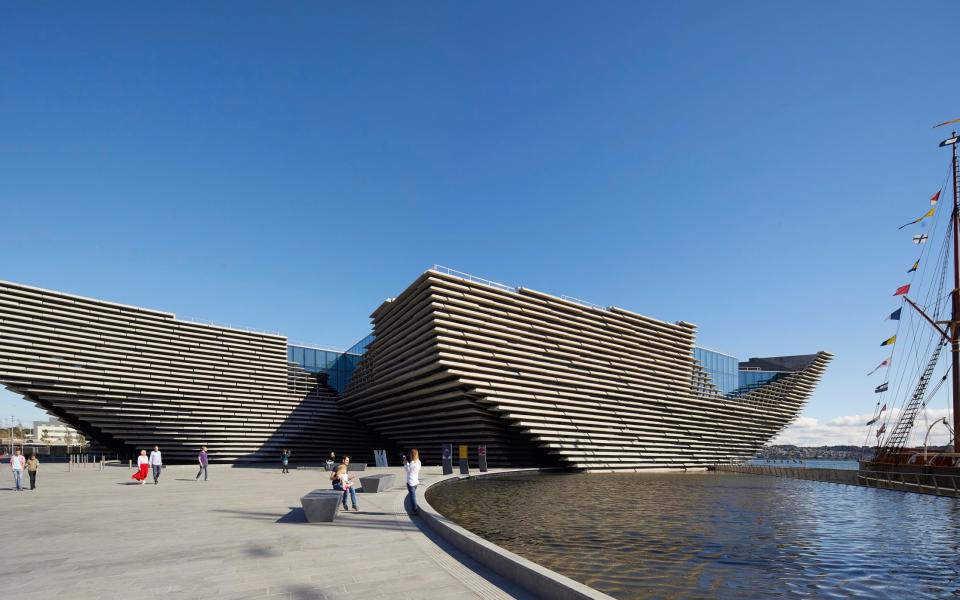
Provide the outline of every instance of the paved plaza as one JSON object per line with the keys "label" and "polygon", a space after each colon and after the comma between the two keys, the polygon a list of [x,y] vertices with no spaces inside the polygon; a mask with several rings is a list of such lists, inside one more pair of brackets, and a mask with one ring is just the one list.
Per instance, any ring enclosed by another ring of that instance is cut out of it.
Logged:
{"label": "paved plaza", "polygon": [[[0,535],[5,547],[0,566],[0,597],[11,600],[57,598],[63,600],[156,598],[248,598],[327,599],[394,598],[411,599],[524,598],[530,596],[454,550],[403,510],[404,488],[376,494],[359,494],[360,512],[341,513],[335,523],[306,523],[298,497],[315,488],[330,488],[326,472],[300,469],[284,475],[279,469],[210,467],[210,481],[197,481],[195,466],[168,466],[158,484],[135,485],[126,466],[75,468],[69,473],[65,464],[42,464],[35,491],[14,492],[8,465],[0,471]],[[424,483],[440,479],[440,467],[425,467],[420,480]],[[399,474],[399,468],[367,470]]]}

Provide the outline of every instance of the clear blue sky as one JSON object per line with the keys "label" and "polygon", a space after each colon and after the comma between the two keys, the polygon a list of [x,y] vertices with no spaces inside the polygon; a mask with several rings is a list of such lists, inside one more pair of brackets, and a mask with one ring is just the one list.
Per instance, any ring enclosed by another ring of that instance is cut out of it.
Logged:
{"label": "clear blue sky", "polygon": [[[897,226],[921,214],[947,167],[931,124],[960,116],[950,3],[836,2],[755,2],[453,3],[184,3],[71,6],[60,3],[7,4],[0,9],[0,278],[286,334],[293,340],[345,347],[369,332],[369,312],[435,262],[508,283],[698,324],[701,344],[743,357],[831,350],[838,356],[804,415],[820,420],[870,411],[874,398],[866,372],[884,357],[877,346],[891,328],[880,320],[895,307],[890,295],[914,257]],[[0,415],[19,410],[33,418],[23,401],[0,400]]]}

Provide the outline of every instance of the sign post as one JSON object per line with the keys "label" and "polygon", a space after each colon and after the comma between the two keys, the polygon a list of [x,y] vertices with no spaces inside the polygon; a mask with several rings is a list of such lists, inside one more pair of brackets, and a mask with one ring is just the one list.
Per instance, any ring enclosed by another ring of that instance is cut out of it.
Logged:
{"label": "sign post", "polygon": [[486,445],[479,445],[478,448],[478,454],[479,472],[488,472],[487,461],[487,449]]}
{"label": "sign post", "polygon": [[468,445],[459,445],[459,469],[461,475],[469,475],[468,452]]}
{"label": "sign post", "polygon": [[448,475],[453,474],[452,457],[452,444],[443,444],[442,449],[442,471],[443,475]]}

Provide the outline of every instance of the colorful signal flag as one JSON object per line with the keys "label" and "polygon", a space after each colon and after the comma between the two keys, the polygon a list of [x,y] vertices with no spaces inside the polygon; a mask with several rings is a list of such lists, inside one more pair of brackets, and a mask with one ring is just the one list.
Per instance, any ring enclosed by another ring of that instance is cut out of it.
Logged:
{"label": "colorful signal flag", "polygon": [[901,317],[902,307],[893,312],[888,316],[886,320],[900,320]]}
{"label": "colorful signal flag", "polygon": [[910,284],[908,284],[898,287],[893,295],[894,296],[904,295],[908,293],[910,289]]}
{"label": "colorful signal flag", "polygon": [[882,413],[887,409],[887,405],[885,403],[877,415],[865,424],[868,426],[872,425],[878,421],[881,417]]}
{"label": "colorful signal flag", "polygon": [[881,347],[895,344],[897,336],[895,335],[885,340],[881,343]]}
{"label": "colorful signal flag", "polygon": [[884,360],[876,367],[872,371],[868,373],[868,377],[874,373],[879,369],[885,367],[889,367],[892,361],[892,357],[891,357]]}
{"label": "colorful signal flag", "polygon": [[918,223],[924,219],[931,217],[935,214],[936,206],[934,205],[922,216],[904,225],[899,227],[898,229],[902,229],[910,225]]}

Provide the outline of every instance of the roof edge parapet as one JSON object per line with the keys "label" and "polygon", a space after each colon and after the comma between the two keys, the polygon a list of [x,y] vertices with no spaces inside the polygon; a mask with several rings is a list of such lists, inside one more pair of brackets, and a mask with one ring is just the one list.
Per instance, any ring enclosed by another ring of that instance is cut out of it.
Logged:
{"label": "roof edge parapet", "polygon": [[[467,282],[485,286],[510,293],[519,294],[527,293],[544,296],[551,299],[585,308],[604,312],[624,314],[665,324],[697,328],[694,324],[684,321],[678,321],[674,323],[648,316],[634,311],[611,305],[606,307],[581,299],[566,295],[556,295],[520,286],[512,286],[487,279],[441,265],[435,264],[423,273],[435,273],[459,279]],[[392,300],[388,299],[382,304],[381,308]]]}
{"label": "roof edge parapet", "polygon": [[219,323],[214,321],[191,318],[178,317],[175,313],[139,306],[100,299],[41,287],[18,283],[0,279],[0,285],[5,285],[15,288],[57,296],[73,301],[79,301],[129,311],[136,311],[150,314],[185,324],[202,326],[216,329],[282,338],[286,340],[286,336],[279,332],[258,330],[246,327]]}

